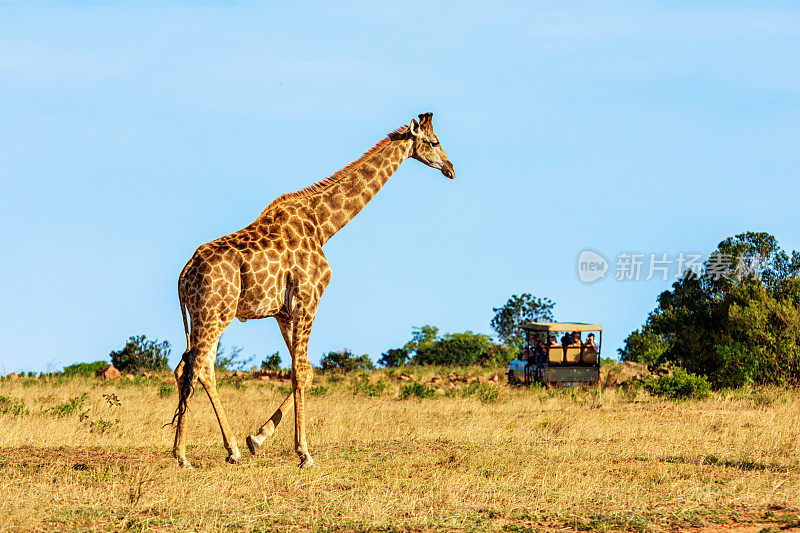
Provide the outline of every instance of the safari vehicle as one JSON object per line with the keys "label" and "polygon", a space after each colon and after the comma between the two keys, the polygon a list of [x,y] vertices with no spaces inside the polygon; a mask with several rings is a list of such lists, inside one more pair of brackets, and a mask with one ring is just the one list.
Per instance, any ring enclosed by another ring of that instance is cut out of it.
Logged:
{"label": "safari vehicle", "polygon": [[[598,383],[599,376],[600,347],[602,343],[602,327],[599,325],[578,323],[535,322],[520,326],[525,333],[525,342],[517,359],[510,362],[508,369],[508,380],[510,384],[527,385],[536,382],[549,386],[573,386]],[[598,333],[598,341],[593,345],[587,342],[588,333]],[[568,332],[563,337],[558,335],[563,332]],[[555,337],[556,343],[551,342],[551,337]]]}

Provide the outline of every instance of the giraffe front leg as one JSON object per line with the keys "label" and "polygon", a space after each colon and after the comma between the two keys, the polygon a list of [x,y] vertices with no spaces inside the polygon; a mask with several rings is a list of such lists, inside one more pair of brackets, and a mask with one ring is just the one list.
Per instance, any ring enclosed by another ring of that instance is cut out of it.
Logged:
{"label": "giraffe front leg", "polygon": [[[265,440],[273,435],[276,428],[285,415],[292,406],[294,399],[293,392],[290,392],[279,407],[265,424],[260,427],[257,433],[250,435],[246,438],[246,443],[251,454],[255,455]],[[292,339],[292,323],[284,317],[276,317],[280,330],[291,356],[293,350]]]}
{"label": "giraffe front leg", "polygon": [[300,283],[296,292],[296,303],[291,313],[291,332],[292,378],[295,414],[295,450],[300,458],[300,468],[310,468],[316,466],[308,450],[306,431],[305,391],[311,386],[313,377],[313,370],[307,355],[308,342],[316,311],[318,300],[325,288],[330,277],[330,269],[321,254],[318,259],[318,266],[319,276],[314,283]]}
{"label": "giraffe front leg", "polygon": [[304,394],[306,389],[310,386],[313,376],[313,370],[305,354],[301,360],[296,362],[293,374],[293,389],[295,409],[295,449],[301,461],[300,468],[313,468],[317,466],[308,450],[306,435],[306,420],[305,401]]}

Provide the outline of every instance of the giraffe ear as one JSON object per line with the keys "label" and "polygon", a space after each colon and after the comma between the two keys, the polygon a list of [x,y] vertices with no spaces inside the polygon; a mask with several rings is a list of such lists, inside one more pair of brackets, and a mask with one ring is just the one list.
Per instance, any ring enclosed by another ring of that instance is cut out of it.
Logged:
{"label": "giraffe ear", "polygon": [[413,118],[410,124],[410,130],[409,130],[412,136],[416,137],[419,135],[420,131],[420,126],[418,122],[415,120]]}
{"label": "giraffe ear", "polygon": [[431,125],[432,121],[432,113],[422,113],[424,114],[419,114],[420,124],[423,126],[427,126]]}

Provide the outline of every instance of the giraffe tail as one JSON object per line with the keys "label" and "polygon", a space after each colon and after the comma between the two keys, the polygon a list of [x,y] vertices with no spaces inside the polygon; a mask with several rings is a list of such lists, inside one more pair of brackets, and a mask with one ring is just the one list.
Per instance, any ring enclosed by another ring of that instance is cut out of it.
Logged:
{"label": "giraffe tail", "polygon": [[179,276],[178,291],[179,300],[180,306],[186,338],[187,346],[187,352],[191,350],[191,346],[189,326],[186,313],[185,298],[183,283],[184,277],[192,261],[189,261],[184,268]]}
{"label": "giraffe tail", "polygon": [[191,262],[191,260],[184,268],[179,276],[178,293],[187,344],[187,348],[182,357],[184,364],[182,377],[179,386],[179,402],[176,411],[170,424],[177,428],[186,412],[189,397],[193,394],[194,370],[194,366],[196,354],[191,345],[189,326],[186,313],[185,298],[183,286],[183,280]]}
{"label": "giraffe tail", "polygon": [[188,400],[191,396],[194,390],[194,366],[196,354],[194,349],[190,348],[183,354],[182,359],[184,363],[183,372],[179,389],[179,402],[170,425],[178,427],[187,410],[188,404]]}

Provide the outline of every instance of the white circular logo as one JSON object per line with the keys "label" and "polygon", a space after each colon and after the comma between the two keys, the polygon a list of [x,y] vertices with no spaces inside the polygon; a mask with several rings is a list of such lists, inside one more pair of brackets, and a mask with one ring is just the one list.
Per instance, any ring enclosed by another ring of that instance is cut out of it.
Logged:
{"label": "white circular logo", "polygon": [[584,250],[579,254],[577,263],[578,271],[578,275],[580,280],[585,283],[591,283],[604,278],[608,269],[608,262],[602,255],[592,250]]}

